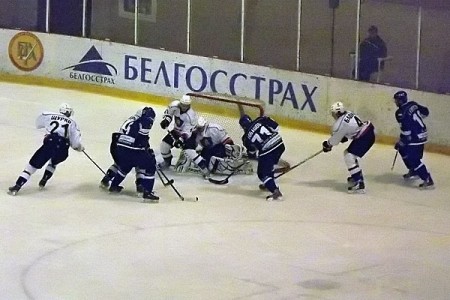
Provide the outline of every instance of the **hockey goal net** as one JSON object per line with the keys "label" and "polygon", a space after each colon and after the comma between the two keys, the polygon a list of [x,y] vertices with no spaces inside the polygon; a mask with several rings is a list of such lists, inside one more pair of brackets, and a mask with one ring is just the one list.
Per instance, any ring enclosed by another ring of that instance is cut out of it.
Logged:
{"label": "hockey goal net", "polygon": [[235,143],[241,144],[241,139],[243,132],[239,124],[239,120],[242,115],[247,114],[253,119],[263,115],[265,111],[265,103],[262,101],[248,98],[215,93],[188,93],[192,100],[191,106],[198,115],[206,118],[211,123],[215,123],[221,125],[228,133]]}
{"label": "hockey goal net", "polygon": [[[209,122],[221,125],[227,132],[236,144],[242,144],[242,139],[243,131],[239,124],[239,120],[242,115],[247,114],[253,119],[265,115],[265,104],[263,101],[244,97],[233,96],[225,94],[211,93],[187,93],[192,99],[191,106],[198,115],[206,118]],[[279,163],[275,168],[275,172],[283,172],[290,167],[289,163],[281,159]]]}

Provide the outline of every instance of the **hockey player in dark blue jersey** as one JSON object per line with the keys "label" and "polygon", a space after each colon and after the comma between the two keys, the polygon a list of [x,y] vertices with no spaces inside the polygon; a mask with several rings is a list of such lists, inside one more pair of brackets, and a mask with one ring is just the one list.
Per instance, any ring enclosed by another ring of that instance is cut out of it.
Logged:
{"label": "hockey player in dark blue jersey", "polygon": [[429,111],[427,107],[420,105],[413,101],[408,101],[407,93],[404,91],[397,91],[393,97],[398,108],[395,113],[396,119],[400,126],[400,136],[398,141],[395,145],[395,149],[399,152],[405,165],[409,171],[403,177],[407,180],[419,177],[424,181],[418,186],[422,189],[429,189],[434,188],[434,183],[432,178],[425,165],[422,161],[424,148],[424,145],[427,141],[428,137],[427,128],[423,120],[423,119],[429,115]]}
{"label": "hockey player in dark blue jersey", "polygon": [[274,179],[274,166],[278,164],[281,156],[286,149],[281,136],[278,131],[278,123],[269,117],[265,116],[259,117],[253,120],[247,115],[243,115],[239,121],[240,126],[244,129],[244,134],[242,138],[244,145],[249,153],[257,153],[258,164],[257,171],[258,178],[262,181],[260,188],[269,190],[272,194],[266,197],[267,201],[282,201],[282,194]]}
{"label": "hockey player in dark blue jersey", "polygon": [[117,168],[117,172],[112,180],[109,191],[113,193],[118,193],[123,189],[119,185],[134,166],[139,169],[141,173],[140,182],[144,190],[143,195],[144,201],[155,202],[159,202],[159,197],[153,191],[156,168],[156,162],[154,153],[149,144],[149,132],[153,125],[155,117],[155,111],[150,107],[144,107],[141,114],[136,114],[134,118],[129,118],[122,126],[120,135],[117,138],[117,148],[115,149],[114,158]]}

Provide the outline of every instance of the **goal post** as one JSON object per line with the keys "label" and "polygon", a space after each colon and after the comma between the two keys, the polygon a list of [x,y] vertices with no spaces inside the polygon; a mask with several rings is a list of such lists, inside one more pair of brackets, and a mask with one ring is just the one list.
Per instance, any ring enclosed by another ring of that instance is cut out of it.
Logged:
{"label": "goal post", "polygon": [[198,115],[206,118],[209,122],[216,123],[225,128],[230,136],[236,143],[240,143],[243,131],[240,127],[239,122],[240,117],[245,114],[249,115],[253,119],[264,115],[265,111],[265,104],[263,101],[249,98],[216,93],[188,93],[192,100],[191,106]]}

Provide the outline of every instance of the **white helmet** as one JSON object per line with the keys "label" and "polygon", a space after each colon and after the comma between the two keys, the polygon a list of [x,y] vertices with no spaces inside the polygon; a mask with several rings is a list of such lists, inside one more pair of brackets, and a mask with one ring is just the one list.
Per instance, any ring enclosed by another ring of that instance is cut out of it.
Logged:
{"label": "white helmet", "polygon": [[341,114],[345,113],[346,110],[342,102],[337,102],[331,105],[331,113],[334,114]]}
{"label": "white helmet", "polygon": [[184,105],[191,105],[191,97],[188,95],[183,95],[181,99],[180,98],[180,103]]}
{"label": "white helmet", "polygon": [[69,104],[65,103],[62,103],[59,108],[59,112],[64,115],[68,117],[70,117],[72,116],[74,112],[72,108]]}
{"label": "white helmet", "polygon": [[207,122],[206,118],[205,118],[201,116],[199,116],[197,122],[197,127],[202,128],[207,124]]}

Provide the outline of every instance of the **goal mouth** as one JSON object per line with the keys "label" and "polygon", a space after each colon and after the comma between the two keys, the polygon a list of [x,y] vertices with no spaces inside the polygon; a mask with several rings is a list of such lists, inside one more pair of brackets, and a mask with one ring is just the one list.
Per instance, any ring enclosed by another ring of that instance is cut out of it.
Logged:
{"label": "goal mouth", "polygon": [[265,104],[263,101],[245,97],[242,97],[225,94],[213,93],[190,93],[186,94],[193,98],[192,105],[195,111],[223,116],[232,118],[236,118],[237,123],[242,115],[246,114],[253,118],[263,116],[265,112]]}
{"label": "goal mouth", "polygon": [[[242,144],[242,136],[244,132],[239,124],[239,119],[245,114],[249,116],[253,119],[265,115],[265,104],[263,101],[246,97],[241,97],[227,94],[213,93],[188,93],[192,100],[191,105],[198,115],[206,118],[211,123],[216,123],[222,126],[227,132],[236,144]],[[275,173],[285,172],[290,167],[289,163],[281,159],[277,166],[274,168]]]}

